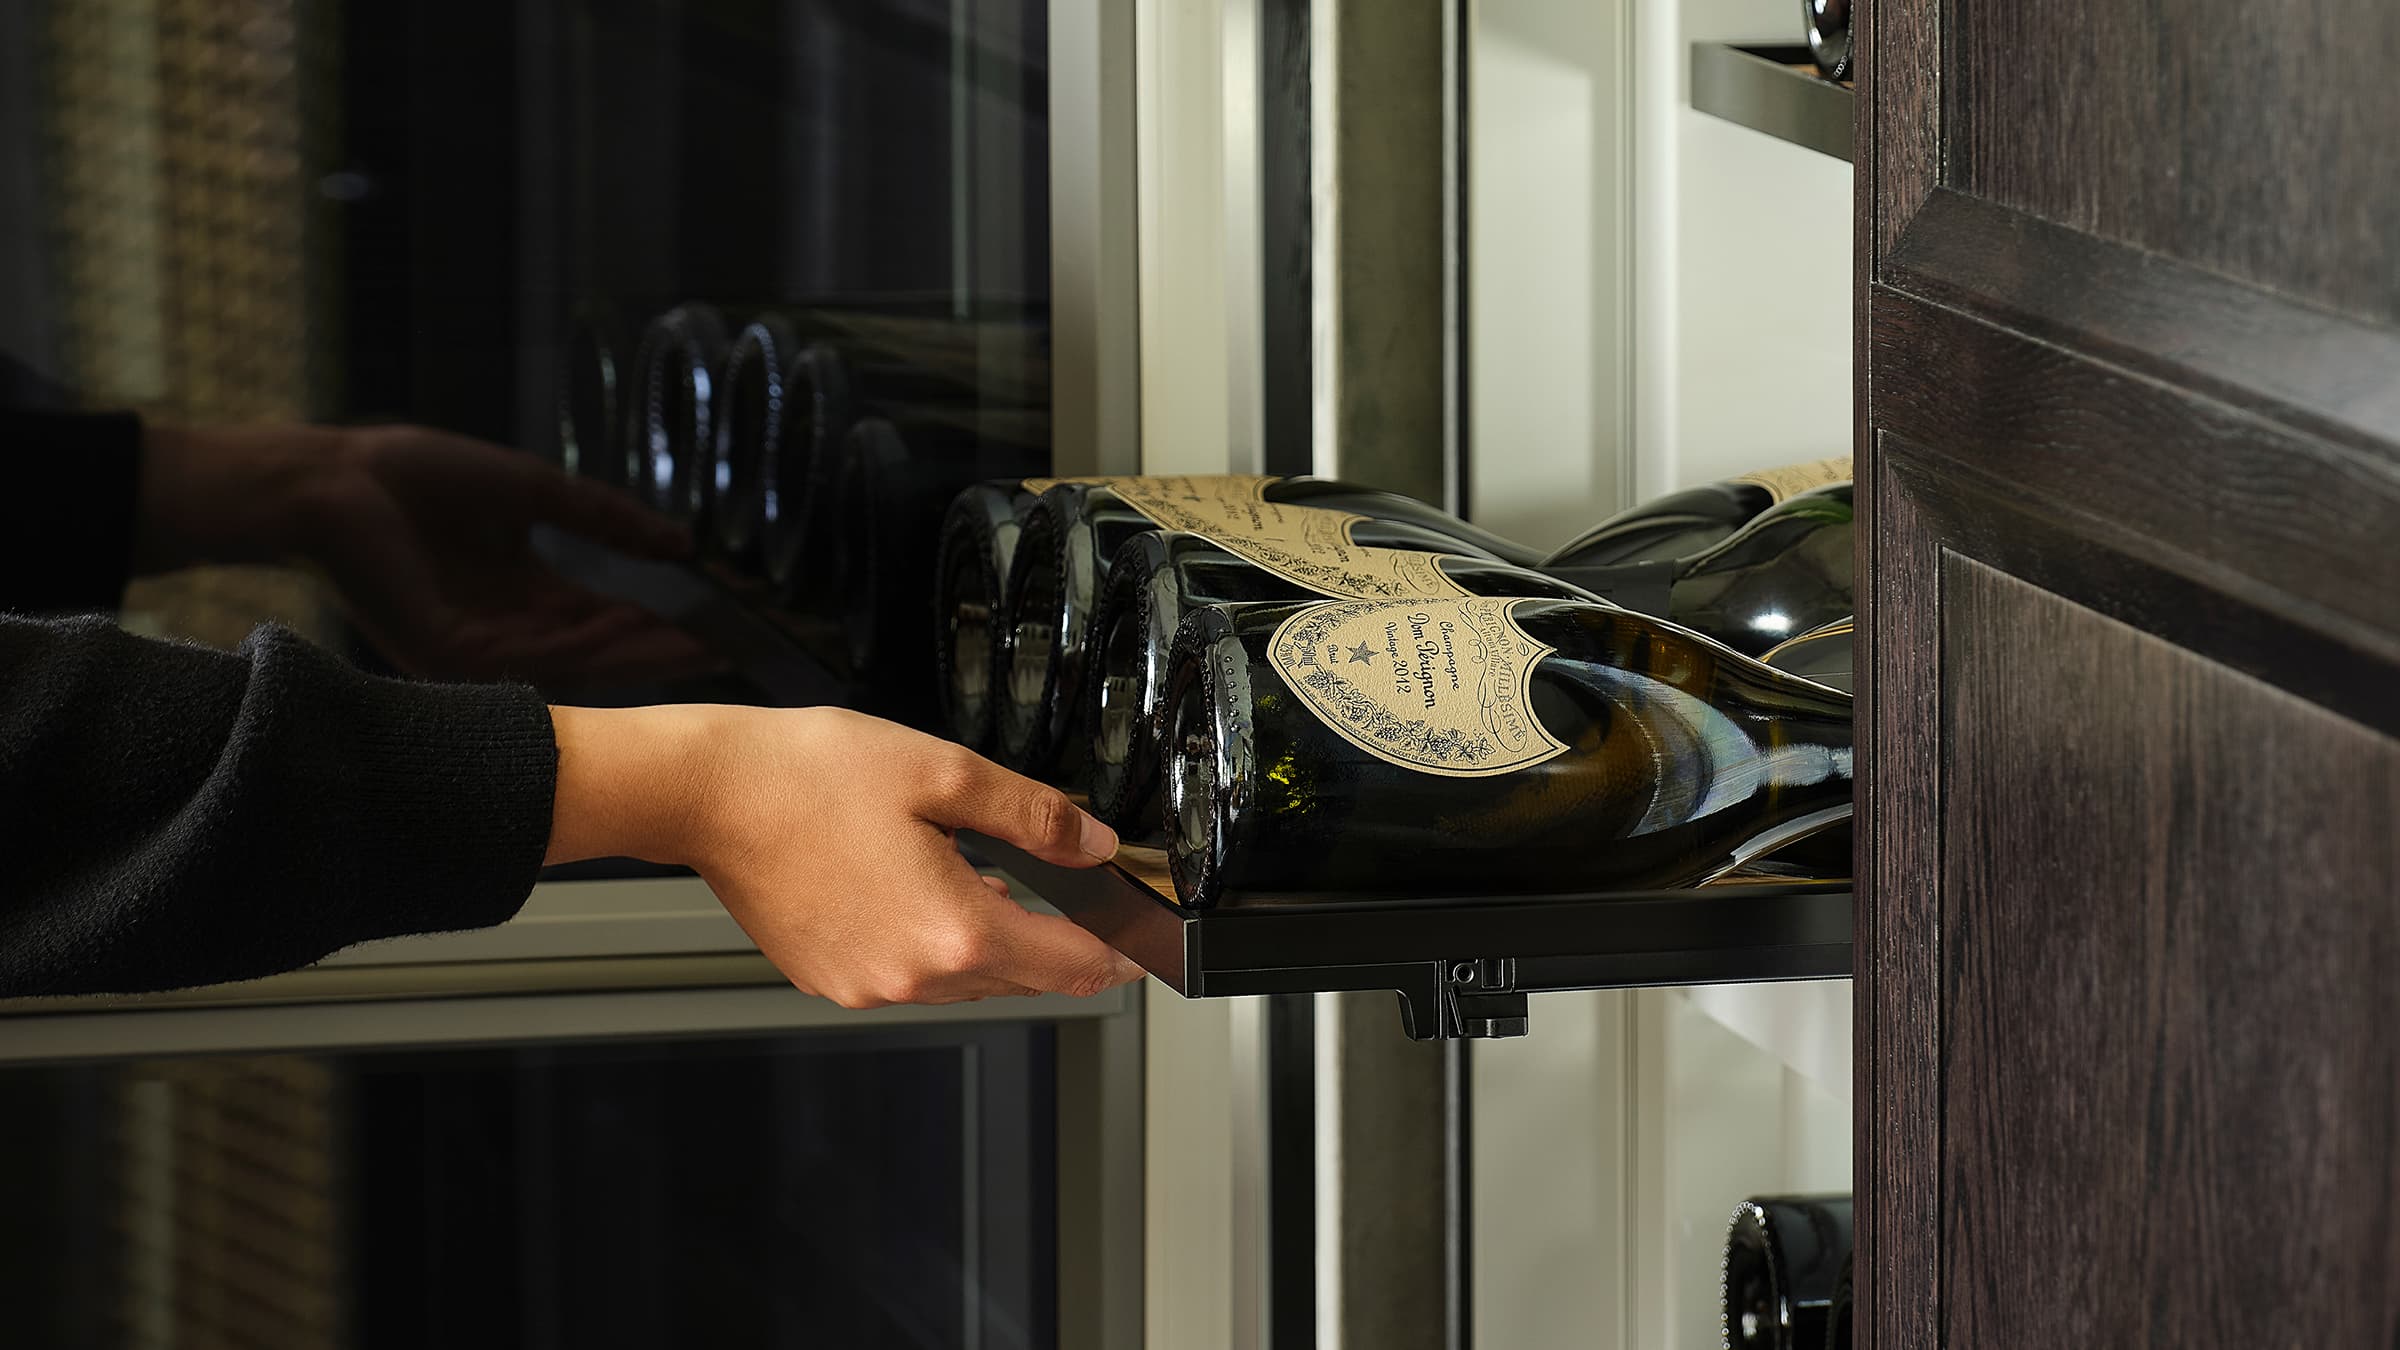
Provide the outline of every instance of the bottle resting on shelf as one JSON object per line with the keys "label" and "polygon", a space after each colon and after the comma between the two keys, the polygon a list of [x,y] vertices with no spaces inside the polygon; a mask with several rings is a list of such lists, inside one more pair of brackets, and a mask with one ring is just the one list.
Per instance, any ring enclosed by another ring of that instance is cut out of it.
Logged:
{"label": "bottle resting on shelf", "polygon": [[1169,665],[1164,814],[1173,879],[1185,904],[1202,908],[1248,895],[1342,892],[1362,896],[1530,894],[1691,886],[1850,815],[1852,770],[1851,700],[1649,616],[1589,603],[1473,597],[1468,599],[1211,606],[1191,613],[1176,636]]}
{"label": "bottle resting on shelf", "polygon": [[1854,1343],[1854,1270],[1855,1247],[1851,1252],[1844,1255],[1827,1310],[1827,1336],[1823,1343],[1827,1350],[1852,1350]]}
{"label": "bottle resting on shelf", "polygon": [[1753,1197],[1737,1206],[1729,1228],[1722,1268],[1724,1343],[1732,1350],[1818,1350],[1827,1344],[1835,1289],[1852,1251],[1853,1199],[1847,1194]]}
{"label": "bottle resting on shelf", "polygon": [[[1330,479],[1240,476],[1113,479],[1049,484],[1026,518],[1010,572],[994,698],[998,713],[998,749],[1009,766],[1038,776],[1054,770],[1063,750],[1080,751],[1081,741],[1069,734],[1080,715],[1088,623],[1106,564],[1133,534],[1160,528],[1199,533],[1319,592],[1358,586],[1360,569],[1395,569],[1397,552],[1440,552],[1489,557],[1530,566],[1538,555],[1409,497]],[[1395,576],[1374,574],[1363,584],[1405,587]],[[1383,551],[1369,559],[1360,547]]]}
{"label": "bottle resting on shelf", "polygon": [[1852,51],[1850,11],[1852,0],[1801,0],[1803,33],[1821,78],[1831,82],[1840,82],[1851,77]]}
{"label": "bottle resting on shelf", "polygon": [[1854,610],[1853,512],[1851,484],[1844,482],[1803,492],[1773,506],[1707,550],[1686,558],[1598,567],[1554,567],[1547,570],[1618,605],[1662,617],[1756,657],[1789,638],[1847,616]]}
{"label": "bottle resting on shelf", "polygon": [[998,480],[970,485],[953,500],[942,522],[936,550],[935,669],[945,729],[954,740],[978,751],[988,750],[992,742],[995,629],[1022,523],[1038,498],[1018,480]]}
{"label": "bottle resting on shelf", "polygon": [[1851,480],[1851,458],[1846,455],[1769,469],[1664,495],[1640,504],[1600,522],[1545,558],[1544,567],[1592,567],[1677,559],[1699,554],[1741,528],[1759,513],[1797,493]]}
{"label": "bottle resting on shelf", "polygon": [[1851,618],[1847,616],[1789,639],[1768,650],[1761,658],[1766,664],[1848,693],[1855,693],[1853,682],[1853,630]]}
{"label": "bottle resting on shelf", "polygon": [[[1090,739],[1090,800],[1093,813],[1131,839],[1150,841],[1164,828],[1158,816],[1158,744],[1163,732],[1166,667],[1175,633],[1187,614],[1204,605],[1234,602],[1299,601],[1323,598],[1323,592],[1253,563],[1200,535],[1173,531],[1148,531],[1132,536],[1114,555],[1093,614],[1084,722]],[[1392,561],[1389,571],[1408,593],[1431,597],[1502,596],[1594,601],[1590,594],[1546,574],[1485,558],[1410,552]],[[1364,591],[1373,584],[1362,579],[1351,588]]]}

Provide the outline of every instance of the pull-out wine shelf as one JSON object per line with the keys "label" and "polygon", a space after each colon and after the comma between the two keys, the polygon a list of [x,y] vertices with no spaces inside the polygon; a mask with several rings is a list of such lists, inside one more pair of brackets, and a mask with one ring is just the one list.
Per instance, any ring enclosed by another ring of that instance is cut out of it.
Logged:
{"label": "pull-out wine shelf", "polygon": [[1718,42],[1697,42],[1692,46],[1689,89],[1692,108],[1847,162],[1852,159],[1853,89],[1819,79],[1807,49],[1799,47],[1739,46]]}
{"label": "pull-out wine shelf", "polygon": [[1418,1040],[1521,1035],[1527,1030],[1527,995],[1545,991],[1842,977],[1851,972],[1851,887],[1847,881],[1783,881],[1711,885],[1692,889],[1521,897],[1367,898],[1247,897],[1214,911],[1192,911],[1173,902],[1163,853],[1128,847],[1117,863],[1087,870],[1058,867],[994,840],[965,835],[960,842],[970,856],[1026,882],[1048,902],[1187,997],[1389,989],[1399,994],[1406,1033]]}

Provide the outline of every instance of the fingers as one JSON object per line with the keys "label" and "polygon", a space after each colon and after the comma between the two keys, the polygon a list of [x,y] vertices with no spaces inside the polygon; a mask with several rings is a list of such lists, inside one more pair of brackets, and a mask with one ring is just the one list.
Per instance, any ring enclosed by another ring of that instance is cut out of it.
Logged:
{"label": "fingers", "polygon": [[970,829],[1017,846],[1054,864],[1089,867],[1114,857],[1119,843],[1114,831],[1078,808],[1059,790],[1019,775],[963,749],[944,746],[932,771],[925,807],[927,819],[946,829]]}
{"label": "fingers", "polygon": [[988,978],[1030,989],[1086,997],[1141,979],[1146,972],[1093,934],[1069,920],[1012,907],[1010,913],[1000,916],[991,946],[991,962],[980,972]]}

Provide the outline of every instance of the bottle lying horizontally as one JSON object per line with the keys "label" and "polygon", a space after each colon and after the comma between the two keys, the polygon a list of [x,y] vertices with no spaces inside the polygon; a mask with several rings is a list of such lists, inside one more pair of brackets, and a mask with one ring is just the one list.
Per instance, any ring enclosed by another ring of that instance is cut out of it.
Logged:
{"label": "bottle lying horizontally", "polygon": [[1836,1292],[1853,1251],[1853,1199],[1847,1194],[1753,1197],[1736,1206],[1722,1258],[1723,1342],[1731,1350],[1820,1350],[1828,1345]]}
{"label": "bottle lying horizontally", "polygon": [[1793,636],[1850,615],[1855,608],[1852,487],[1844,481],[1797,494],[1768,509],[1708,549],[1682,558],[1599,567],[1546,565],[1544,570],[1626,608],[1663,617],[1756,657]]}
{"label": "bottle lying horizontally", "polygon": [[726,356],[718,401],[720,406],[707,463],[700,480],[717,549],[739,563],[758,559],[768,511],[769,486],[785,443],[787,422],[807,414],[787,379],[801,346],[789,320],[772,312],[751,320],[735,337]]}
{"label": "bottle lying horizontally", "polygon": [[1782,673],[1655,617],[1588,602],[1474,598],[1207,606],[1186,617],[1170,652],[1163,776],[1170,867],[1182,902],[1195,908],[1267,897],[1336,892],[1360,898],[1560,893],[1680,887],[1702,882],[1851,814],[1852,715],[1848,696]]}
{"label": "bottle lying horizontally", "polygon": [[[1174,637],[1185,616],[1204,605],[1234,602],[1297,601],[1324,598],[1321,592],[1238,556],[1199,534],[1149,530],[1130,539],[1115,553],[1092,617],[1085,715],[1090,741],[1090,800],[1093,813],[1131,839],[1150,840],[1164,828],[1158,817],[1160,739],[1164,735],[1166,667]],[[1502,596],[1594,601],[1593,595],[1542,573],[1474,556],[1406,553],[1381,572],[1406,578],[1408,591],[1428,597]],[[1349,589],[1368,589],[1363,580]]]}
{"label": "bottle lying horizontally", "polygon": [[703,505],[699,492],[699,471],[715,435],[716,392],[722,377],[728,340],[725,318],[714,306],[687,302],[658,315],[646,326],[629,370],[621,475],[617,480],[649,507],[679,521],[697,521]]}
{"label": "bottle lying horizontally", "polygon": [[1776,645],[1760,657],[1763,663],[1848,693],[1854,693],[1853,620],[1847,616],[1808,631]]}
{"label": "bottle lying horizontally", "polygon": [[831,494],[835,504],[826,549],[831,612],[841,621],[852,671],[866,682],[860,693],[871,710],[923,727],[937,727],[933,627],[927,620],[937,556],[924,545],[963,486],[998,472],[1024,473],[1047,459],[1045,446],[1010,443],[973,419],[923,413],[864,418],[853,426],[839,449]]}
{"label": "bottle lying horizontally", "polygon": [[943,726],[957,742],[979,751],[990,750],[993,734],[994,659],[998,644],[996,626],[1022,524],[1039,497],[1019,480],[998,480],[971,485],[953,500],[941,523],[936,551],[935,666]]}
{"label": "bottle lying horizontally", "polygon": [[562,341],[557,379],[557,443],[553,461],[570,475],[614,482],[621,470],[621,379],[619,333],[615,318],[603,305],[587,304],[574,313]]}
{"label": "bottle lying horizontally", "polygon": [[1726,538],[1763,511],[1797,493],[1851,480],[1851,458],[1846,455],[1759,471],[1653,498],[1603,521],[1544,558],[1544,567],[1592,567],[1676,559],[1699,554]]}
{"label": "bottle lying horizontally", "polygon": [[1082,680],[1090,616],[1106,564],[1130,536],[1160,527],[1199,533],[1320,593],[1365,584],[1384,586],[1386,594],[1413,594],[1400,578],[1361,577],[1360,545],[1395,556],[1404,552],[1454,553],[1532,565],[1538,554],[1407,496],[1327,479],[1224,476],[1135,478],[1049,484],[1026,516],[1009,571],[995,681],[999,754],[1010,767],[1039,776],[1060,771],[1061,750],[1080,752],[1081,742],[1070,735],[1081,710]]}

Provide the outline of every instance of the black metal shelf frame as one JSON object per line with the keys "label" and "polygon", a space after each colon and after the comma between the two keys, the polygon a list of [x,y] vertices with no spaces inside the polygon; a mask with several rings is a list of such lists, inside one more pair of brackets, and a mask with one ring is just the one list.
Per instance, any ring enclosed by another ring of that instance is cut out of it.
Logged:
{"label": "black metal shelf frame", "polygon": [[1389,989],[1399,994],[1406,1033],[1418,1040],[1521,1035],[1527,1030],[1527,994],[1551,991],[1844,977],[1851,971],[1851,887],[1842,881],[1796,881],[1657,891],[1523,897],[1471,897],[1246,904],[1210,911],[1185,910],[1116,864],[1082,871],[1053,865],[998,841],[967,835],[960,841],[972,857],[1028,882],[1041,897],[1186,997]]}
{"label": "black metal shelf frame", "polygon": [[1691,53],[1689,95],[1692,108],[1847,162],[1852,159],[1854,92],[1850,87],[1818,78],[1808,50],[1800,47],[1742,46],[1718,42],[1694,42]]}

